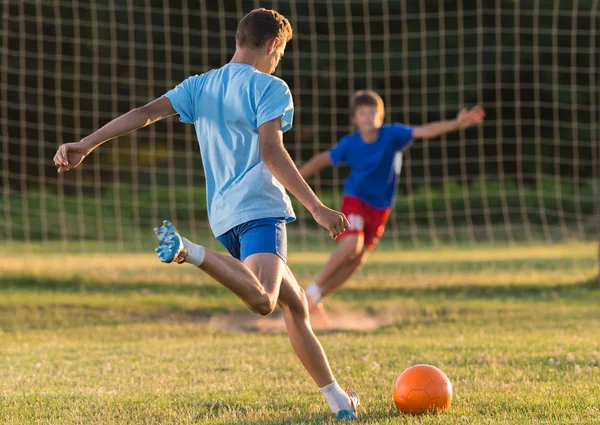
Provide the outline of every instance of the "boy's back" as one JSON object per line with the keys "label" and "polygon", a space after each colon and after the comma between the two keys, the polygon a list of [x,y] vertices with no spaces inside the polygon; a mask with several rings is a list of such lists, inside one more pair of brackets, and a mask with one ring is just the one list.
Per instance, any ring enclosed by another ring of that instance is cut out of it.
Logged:
{"label": "boy's back", "polygon": [[258,130],[261,125],[281,116],[281,127],[284,132],[291,128],[293,116],[293,101],[288,87],[284,81],[276,77],[260,72],[250,65],[239,63],[229,63],[221,68],[188,78],[165,95],[179,114],[181,120],[195,125],[206,176],[208,215],[214,233],[217,237],[238,225],[253,220],[266,217],[277,217],[292,221],[295,217],[290,201],[283,187],[273,176],[261,159]]}

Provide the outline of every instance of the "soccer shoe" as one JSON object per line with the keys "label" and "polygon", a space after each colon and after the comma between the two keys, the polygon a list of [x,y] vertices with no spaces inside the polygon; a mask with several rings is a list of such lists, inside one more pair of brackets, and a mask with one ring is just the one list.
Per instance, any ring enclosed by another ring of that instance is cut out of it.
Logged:
{"label": "soccer shoe", "polygon": [[155,250],[161,262],[170,263],[174,261],[177,263],[183,263],[185,260],[186,250],[184,246],[183,241],[177,230],[173,224],[164,219],[163,224],[160,228],[155,228],[154,231],[159,241],[159,245]]}
{"label": "soccer shoe", "polygon": [[356,391],[349,389],[346,390],[351,402],[352,408],[351,410],[342,410],[338,412],[337,417],[338,420],[347,421],[357,420],[356,410],[360,404],[360,399]]}

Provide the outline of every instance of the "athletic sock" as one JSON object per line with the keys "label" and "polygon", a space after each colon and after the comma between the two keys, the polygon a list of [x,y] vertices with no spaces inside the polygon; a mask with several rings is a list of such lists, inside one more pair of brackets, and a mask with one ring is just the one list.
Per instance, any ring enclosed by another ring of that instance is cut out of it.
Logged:
{"label": "athletic sock", "polygon": [[183,245],[187,251],[187,255],[185,257],[185,262],[191,264],[195,266],[199,266],[203,263],[205,255],[205,249],[201,246],[193,243],[186,238],[182,237]]}
{"label": "athletic sock", "polygon": [[332,411],[337,415],[339,411],[344,410],[352,410],[354,409],[351,403],[350,397],[348,395],[335,380],[332,383],[320,389],[321,392],[327,401]]}
{"label": "athletic sock", "polygon": [[310,299],[311,303],[315,306],[321,301],[322,297],[322,293],[321,289],[316,282],[314,282],[306,288],[305,293]]}

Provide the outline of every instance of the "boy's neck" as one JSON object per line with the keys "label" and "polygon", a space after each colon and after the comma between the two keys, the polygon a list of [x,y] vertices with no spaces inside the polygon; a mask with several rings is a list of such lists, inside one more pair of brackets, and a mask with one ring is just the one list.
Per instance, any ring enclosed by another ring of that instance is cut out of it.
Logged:
{"label": "boy's neck", "polygon": [[231,59],[229,63],[237,63],[246,64],[256,68],[259,62],[259,58],[257,53],[255,50],[244,48],[238,48]]}
{"label": "boy's neck", "polygon": [[366,143],[373,143],[378,140],[380,128],[373,128],[375,129],[364,131],[359,129],[359,131],[362,141]]}

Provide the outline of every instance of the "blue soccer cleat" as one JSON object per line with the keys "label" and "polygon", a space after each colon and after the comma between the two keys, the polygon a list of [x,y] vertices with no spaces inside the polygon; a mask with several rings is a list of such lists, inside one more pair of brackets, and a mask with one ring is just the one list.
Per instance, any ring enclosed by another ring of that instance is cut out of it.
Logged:
{"label": "blue soccer cleat", "polygon": [[164,219],[163,224],[160,228],[155,228],[154,231],[159,241],[159,245],[155,250],[161,262],[170,263],[174,261],[178,263],[184,262],[185,258],[185,248],[182,239],[174,225],[168,221]]}
{"label": "blue soccer cleat", "polygon": [[346,421],[350,421],[357,420],[356,410],[360,404],[360,399],[357,393],[353,390],[347,390],[348,395],[350,398],[353,409],[349,410],[342,410],[338,412],[337,417],[338,420]]}

